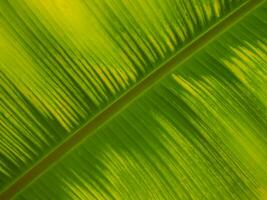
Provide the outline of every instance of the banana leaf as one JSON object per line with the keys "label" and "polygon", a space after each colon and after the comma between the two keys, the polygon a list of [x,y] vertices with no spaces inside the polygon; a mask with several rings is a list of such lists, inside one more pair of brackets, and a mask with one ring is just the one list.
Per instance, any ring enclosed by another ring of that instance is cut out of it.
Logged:
{"label": "banana leaf", "polygon": [[170,0],[134,1],[130,0],[86,1],[37,0],[25,1],[12,0],[0,2],[1,23],[0,50],[0,132],[1,138],[0,183],[1,199],[106,199],[267,199],[267,27],[267,2],[258,0],[245,1],[235,0]]}

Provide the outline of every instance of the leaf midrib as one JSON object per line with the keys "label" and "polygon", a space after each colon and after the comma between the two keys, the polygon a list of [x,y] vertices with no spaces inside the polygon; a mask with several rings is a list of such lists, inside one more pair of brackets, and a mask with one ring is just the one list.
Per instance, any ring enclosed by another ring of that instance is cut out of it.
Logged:
{"label": "leaf midrib", "polygon": [[86,123],[83,127],[78,130],[74,134],[67,138],[59,145],[42,159],[35,164],[32,168],[25,173],[14,182],[0,195],[0,199],[10,199],[20,192],[24,188],[48,169],[52,166],[68,152],[75,147],[94,131],[121,112],[124,109],[133,101],[142,95],[147,90],[173,70],[177,66],[184,62],[192,56],[198,51],[224,32],[238,21],[257,7],[261,5],[266,0],[249,0],[241,5],[209,28],[180,50],[166,61],[159,67],[153,71],[136,84],[122,96],[97,115],[96,117]]}

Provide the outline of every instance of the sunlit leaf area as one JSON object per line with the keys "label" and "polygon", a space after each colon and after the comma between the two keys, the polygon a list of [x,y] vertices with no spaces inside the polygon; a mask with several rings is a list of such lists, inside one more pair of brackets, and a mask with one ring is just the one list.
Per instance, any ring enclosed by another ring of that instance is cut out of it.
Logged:
{"label": "sunlit leaf area", "polygon": [[[267,1],[259,0],[67,0],[0,0],[0,199],[38,200],[93,199],[163,199],[200,200],[228,199],[267,200]],[[173,65],[166,74],[158,75],[152,85],[145,87],[145,83],[157,70]],[[127,95],[138,85],[139,89],[134,98],[127,99]],[[86,137],[72,143],[73,136],[78,135],[83,131]],[[200,50],[194,51],[194,42],[202,41]],[[246,7],[240,19],[234,19],[235,13],[241,13],[242,7]],[[92,128],[82,129],[98,120],[102,122]],[[229,27],[223,28],[224,21],[234,21]],[[188,56],[184,62],[178,62],[182,55]],[[126,106],[112,109],[122,101]],[[202,40],[202,34],[209,34],[210,38]],[[213,27],[217,27],[219,34],[213,34]],[[191,44],[187,54],[181,53]],[[110,107],[108,118],[103,114]],[[61,154],[57,157],[53,155],[60,149]],[[170,63],[171,58],[178,61]],[[34,166],[39,173],[33,172]],[[69,146],[63,144],[73,143]]]}

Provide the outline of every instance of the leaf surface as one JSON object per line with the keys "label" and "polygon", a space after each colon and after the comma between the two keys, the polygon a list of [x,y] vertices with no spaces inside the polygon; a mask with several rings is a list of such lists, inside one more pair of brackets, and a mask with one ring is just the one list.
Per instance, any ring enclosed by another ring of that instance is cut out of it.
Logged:
{"label": "leaf surface", "polygon": [[207,46],[183,64],[176,67],[170,74],[148,90],[139,98],[90,136],[17,196],[17,199],[69,199],[265,199],[267,188],[267,173],[266,169],[267,159],[267,141],[266,137],[267,123],[267,37],[266,33],[267,5],[266,3]]}
{"label": "leaf surface", "polygon": [[[87,139],[22,193],[17,198],[28,199],[63,199],[67,198],[76,199],[100,198],[104,199],[115,198],[140,198],[143,194],[150,198],[219,198],[223,193],[229,198],[260,198],[265,192],[265,140],[264,135],[266,128],[266,36],[264,29],[266,4],[196,55],[151,89],[147,91],[138,91],[143,96],[132,103],[130,107],[120,113],[111,113],[107,118],[113,118],[92,136]],[[203,32],[209,32],[209,28],[246,1],[197,1],[170,1],[75,1],[67,3],[63,1],[12,1],[0,1],[1,25],[0,87],[1,91],[0,117],[1,151],[0,172],[1,188],[7,187],[26,173],[31,174],[32,167],[43,161],[63,144],[82,127],[87,123],[101,117],[108,106],[112,107],[121,96],[138,83],[142,84],[154,70],[163,68],[167,61],[180,52]],[[207,180],[202,183],[203,174],[209,174]],[[207,190],[214,185],[220,189],[212,191]],[[71,148],[63,147],[62,156]],[[252,142],[257,143],[257,147],[253,147]],[[49,165],[57,162],[57,158]],[[37,178],[33,175],[29,180]],[[94,130],[99,125],[93,125]],[[74,142],[70,147],[78,144]],[[143,166],[145,172],[141,173]],[[46,193],[45,188],[51,192]]]}

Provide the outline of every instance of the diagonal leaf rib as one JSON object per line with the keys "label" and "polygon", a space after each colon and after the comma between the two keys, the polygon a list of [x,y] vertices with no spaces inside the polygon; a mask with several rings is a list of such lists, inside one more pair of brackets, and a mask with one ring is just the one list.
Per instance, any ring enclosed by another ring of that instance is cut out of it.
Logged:
{"label": "diagonal leaf rib", "polygon": [[177,54],[171,58],[166,62],[158,69],[153,72],[139,83],[135,86],[127,93],[101,113],[79,130],[75,134],[68,138],[60,145],[53,151],[40,161],[31,169],[27,172],[15,182],[0,195],[0,199],[10,199],[31,182],[35,178],[51,166],[59,159],[65,155],[69,150],[75,146],[96,129],[120,112],[124,108],[132,101],[173,69],[178,64],[182,63],[200,49],[213,40],[213,39],[239,20],[245,15],[261,4],[265,0],[252,0],[247,3],[243,5],[236,10],[231,14],[212,27],[206,32],[192,42],[183,49]]}

